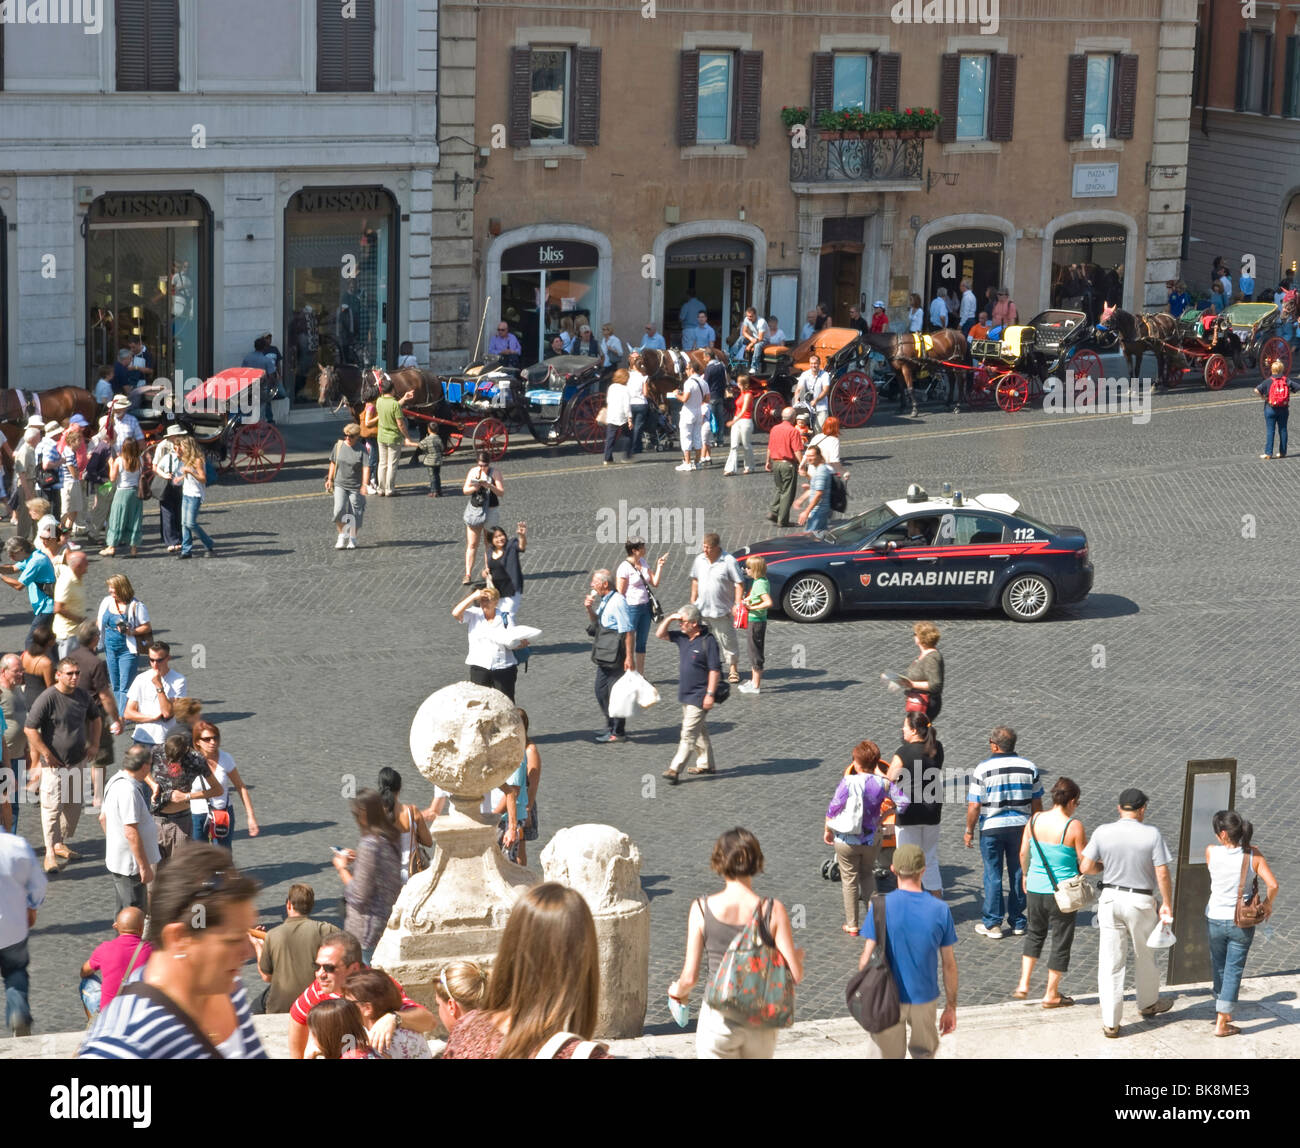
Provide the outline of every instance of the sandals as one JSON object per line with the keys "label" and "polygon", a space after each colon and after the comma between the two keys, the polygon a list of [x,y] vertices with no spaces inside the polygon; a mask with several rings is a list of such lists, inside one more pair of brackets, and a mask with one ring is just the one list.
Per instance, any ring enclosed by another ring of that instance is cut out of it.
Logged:
{"label": "sandals", "polygon": [[116,549],[111,547],[107,547],[99,551],[100,556],[106,556],[111,557],[116,555]]}
{"label": "sandals", "polygon": [[1027,999],[1028,994],[1026,990],[1015,989],[1011,994],[1011,999],[1023,1001]]}
{"label": "sandals", "polygon": [[1227,1037],[1240,1034],[1240,1030],[1237,1026],[1229,1024],[1224,1031],[1215,1030],[1214,1037]]}
{"label": "sandals", "polygon": [[679,772],[669,769],[662,772],[662,776],[670,781],[671,784],[676,785],[679,779]]}
{"label": "sandals", "polygon": [[848,923],[841,926],[843,932],[848,935],[857,937],[860,931],[858,926],[850,926]]}
{"label": "sandals", "polygon": [[688,769],[687,773],[691,775],[706,775],[713,774],[717,771],[714,768],[710,767],[695,766]]}
{"label": "sandals", "polygon": [[1043,1001],[1041,1007],[1044,1009],[1052,1009],[1068,1007],[1075,1004],[1075,1000],[1063,994],[1057,1000],[1051,1001]]}

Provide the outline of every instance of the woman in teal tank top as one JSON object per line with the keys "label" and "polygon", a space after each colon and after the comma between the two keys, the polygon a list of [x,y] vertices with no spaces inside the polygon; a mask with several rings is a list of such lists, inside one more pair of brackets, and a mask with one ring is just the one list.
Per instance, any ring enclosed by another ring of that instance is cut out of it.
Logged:
{"label": "woman in teal tank top", "polygon": [[1027,932],[1023,951],[1020,981],[1012,995],[1014,999],[1027,1000],[1031,977],[1050,930],[1052,937],[1046,990],[1041,1002],[1043,1008],[1067,1007],[1075,1002],[1060,992],[1061,979],[1068,969],[1077,913],[1063,913],[1056,902],[1051,876],[1059,883],[1078,875],[1086,838],[1084,827],[1074,815],[1080,800],[1080,788],[1069,778],[1058,778],[1052,792],[1053,807],[1046,812],[1035,815],[1025,827],[1021,845],[1021,862],[1027,898]]}

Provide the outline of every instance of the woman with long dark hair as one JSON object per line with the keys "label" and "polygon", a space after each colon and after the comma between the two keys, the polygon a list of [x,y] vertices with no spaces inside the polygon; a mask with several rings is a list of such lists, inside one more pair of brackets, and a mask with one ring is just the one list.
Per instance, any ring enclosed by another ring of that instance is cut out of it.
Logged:
{"label": "woman with long dark hair", "polygon": [[435,816],[432,806],[423,812],[413,804],[407,804],[400,801],[403,781],[401,775],[396,769],[387,766],[380,769],[378,777],[379,793],[386,811],[398,829],[401,860],[401,878],[403,885],[409,879],[411,855],[417,844],[430,849],[434,843],[426,819]]}
{"label": "woman with long dark hair", "polygon": [[521,603],[524,580],[520,560],[527,547],[527,524],[519,521],[513,540],[500,525],[486,528],[485,580],[489,580],[500,596],[499,609],[501,613],[508,616],[510,624],[517,622]]}
{"label": "woman with long dark hair", "polygon": [[589,907],[579,892],[555,883],[544,883],[531,887],[516,901],[499,946],[483,1010],[469,1013],[455,1028],[442,1059],[610,1059],[606,1046],[590,1044],[597,1018],[600,978],[596,930]]}
{"label": "woman with long dark hair", "polygon": [[128,435],[122,443],[120,453],[109,460],[109,477],[115,488],[106,531],[106,547],[99,552],[103,556],[114,556],[118,545],[123,542],[129,545],[131,558],[137,556],[139,542],[141,538],[143,517],[139,489],[143,469],[139,446],[135,439]]}
{"label": "woman with long dark hair", "polygon": [[943,886],[938,855],[941,815],[944,798],[942,770],[945,752],[929,719],[924,713],[905,712],[902,730],[903,740],[891,759],[890,770],[899,778],[901,787],[911,800],[909,806],[897,814],[895,824],[897,845],[914,844],[923,849],[926,864],[921,879],[923,889],[943,900]]}
{"label": "woman with long dark hair", "polygon": [[382,1058],[371,1048],[363,1014],[354,1000],[341,998],[332,998],[321,1001],[313,1007],[308,1017],[309,1037],[304,1056],[305,1060],[369,1060]]}
{"label": "woman with long dark hair", "polygon": [[333,863],[344,886],[345,915],[344,930],[361,940],[363,964],[369,965],[401,889],[401,859],[399,851],[400,834],[377,791],[368,788],[360,791],[350,804],[361,838],[356,849],[334,853]]}
{"label": "woman with long dark hair", "polygon": [[469,499],[463,515],[466,531],[465,575],[462,585],[470,585],[477,553],[485,531],[497,527],[500,501],[504,494],[504,484],[500,471],[491,465],[491,453],[485,450],[478,452],[475,465],[468,471],[462,490]]}
{"label": "woman with long dark hair", "polygon": [[[1267,921],[1273,912],[1279,885],[1260,849],[1252,845],[1253,825],[1234,811],[1218,811],[1214,816],[1211,826],[1219,844],[1206,846],[1205,854],[1211,885],[1206,909],[1216,1014],[1215,1037],[1236,1036],[1240,1031],[1231,1021],[1237,1002],[1247,956],[1254,938],[1255,925],[1241,926],[1235,923],[1237,906],[1262,899],[1262,921]],[[1257,881],[1263,881],[1266,890],[1264,898],[1258,898]]]}

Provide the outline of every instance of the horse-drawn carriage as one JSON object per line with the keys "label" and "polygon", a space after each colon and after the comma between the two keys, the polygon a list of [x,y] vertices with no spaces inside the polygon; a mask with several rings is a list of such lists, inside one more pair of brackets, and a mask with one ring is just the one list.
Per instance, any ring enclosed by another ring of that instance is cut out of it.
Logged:
{"label": "horse-drawn carriage", "polygon": [[144,389],[141,397],[157,400],[134,413],[145,435],[145,447],[153,447],[163,438],[168,424],[177,423],[192,436],[221,473],[233,472],[249,483],[263,483],[277,476],[285,459],[285,440],[276,426],[264,419],[269,410],[263,369],[239,367],[224,369],[184,396],[179,410],[175,409],[174,397],[164,384]]}
{"label": "horse-drawn carriage", "polygon": [[759,431],[770,432],[780,420],[782,409],[791,403],[799,374],[808,369],[812,354],[819,355],[822,368],[830,374],[832,382],[830,401],[831,412],[847,428],[864,426],[872,416],[877,402],[877,386],[870,373],[869,353],[858,329],[828,327],[792,348],[784,345],[772,345],[764,348],[763,365],[759,371],[750,371],[738,361],[732,366],[737,370],[746,370],[759,393],[754,409],[754,423]]}
{"label": "horse-drawn carriage", "polygon": [[1006,412],[1019,411],[1031,398],[1043,396],[1047,379],[1065,380],[1067,371],[1072,371],[1075,379],[1087,377],[1095,382],[1102,377],[1102,364],[1099,354],[1087,344],[1096,336],[1085,312],[1073,310],[1053,309],[1037,314],[1027,324],[1006,326],[998,339],[975,339],[970,344],[972,364],[966,392],[969,405],[982,407],[992,399]]}
{"label": "horse-drawn carriage", "polygon": [[1244,367],[1259,367],[1263,374],[1269,374],[1273,361],[1281,361],[1288,374],[1293,360],[1290,345],[1279,332],[1282,322],[1281,311],[1275,304],[1264,302],[1233,303],[1208,324],[1206,311],[1184,311],[1178,320],[1176,336],[1166,348],[1161,365],[1161,382],[1171,388],[1192,375],[1200,375],[1208,389],[1219,390]]}

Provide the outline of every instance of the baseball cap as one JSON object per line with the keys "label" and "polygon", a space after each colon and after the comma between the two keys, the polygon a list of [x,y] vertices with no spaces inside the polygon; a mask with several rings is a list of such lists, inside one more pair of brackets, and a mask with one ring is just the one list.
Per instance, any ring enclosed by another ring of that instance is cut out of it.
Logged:
{"label": "baseball cap", "polygon": [[884,309],[886,305],[884,301],[878,300],[873,303],[873,307]]}
{"label": "baseball cap", "polygon": [[1120,794],[1118,804],[1121,809],[1133,811],[1143,808],[1148,802],[1147,795],[1139,789],[1130,787]]}
{"label": "baseball cap", "polygon": [[796,422],[801,422],[808,423],[810,420],[808,414],[804,413],[800,413],[796,415]]}
{"label": "baseball cap", "polygon": [[85,418],[80,413],[74,413],[69,420],[70,425],[74,425],[88,428],[89,424]]}
{"label": "baseball cap", "polygon": [[925,867],[925,851],[918,845],[909,843],[898,846],[895,850],[892,865],[896,875],[903,877],[910,877],[919,874]]}
{"label": "baseball cap", "polygon": [[53,537],[57,534],[58,520],[52,515],[46,515],[41,518],[37,525],[37,533],[38,537]]}

